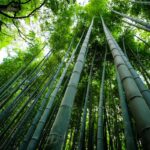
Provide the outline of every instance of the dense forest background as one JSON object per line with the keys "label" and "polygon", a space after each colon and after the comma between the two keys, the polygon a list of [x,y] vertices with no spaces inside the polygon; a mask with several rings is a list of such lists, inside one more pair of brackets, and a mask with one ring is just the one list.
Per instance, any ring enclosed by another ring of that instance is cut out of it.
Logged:
{"label": "dense forest background", "polygon": [[46,149],[64,149],[69,150],[80,149],[96,149],[100,150],[105,149],[114,150],[129,149],[127,150],[141,149],[150,150],[150,42],[150,1],[138,0],[133,1],[129,0],[92,0],[88,1],[64,0],[0,0],[0,149],[19,149],[23,150]]}

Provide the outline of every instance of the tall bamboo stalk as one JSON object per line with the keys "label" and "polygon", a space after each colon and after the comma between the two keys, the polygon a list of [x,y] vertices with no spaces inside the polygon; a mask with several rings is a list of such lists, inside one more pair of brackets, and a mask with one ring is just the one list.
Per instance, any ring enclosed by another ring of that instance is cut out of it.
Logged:
{"label": "tall bamboo stalk", "polygon": [[103,20],[102,18],[102,20],[103,26],[106,37],[111,51],[114,58],[114,61],[118,71],[120,77],[127,97],[129,107],[137,126],[138,131],[141,138],[142,138],[143,146],[144,149],[150,149],[150,116],[150,110],[144,99],[141,94],[131,74],[122,57],[119,51],[120,51],[119,47],[113,38],[106,26]]}
{"label": "tall bamboo stalk", "polygon": [[148,43],[144,40],[138,36],[136,35],[134,35],[134,36],[144,43],[146,45],[149,47],[150,47],[150,44]]}
{"label": "tall bamboo stalk", "polygon": [[45,149],[45,146],[48,135],[52,126],[57,113],[59,108],[59,106],[61,102],[60,100],[63,96],[66,89],[67,85],[69,81],[70,76],[70,72],[68,76],[67,74],[67,77],[63,80],[65,80],[63,84],[62,84],[60,89],[57,94],[56,99],[54,103],[50,114],[45,126],[44,125],[44,129],[43,131],[40,139],[40,143],[38,145],[38,149]]}
{"label": "tall bamboo stalk", "polygon": [[132,3],[139,4],[150,5],[150,2],[148,1],[139,1],[135,0],[137,1],[133,0],[135,1],[131,1]]}
{"label": "tall bamboo stalk", "polygon": [[[131,52],[131,53],[135,59],[136,60],[136,64],[140,69],[140,66],[143,73],[142,74],[149,88],[150,88],[150,84],[148,80],[149,79],[150,81],[150,76],[148,72],[147,73],[146,69],[142,63],[140,59],[138,59],[136,55],[130,47],[128,46]],[[146,75],[146,76],[145,77],[145,75]],[[147,80],[147,78],[148,78],[148,79]]]}
{"label": "tall bamboo stalk", "polygon": [[138,24],[134,24],[125,20],[122,21],[130,25],[143,30],[150,32],[150,29],[144,26]]}
{"label": "tall bamboo stalk", "polygon": [[68,128],[71,116],[72,109],[75,97],[77,90],[78,83],[80,78],[80,75],[82,71],[84,65],[85,55],[86,53],[89,40],[92,29],[93,23],[93,19],[85,38],[83,43],[75,65],[69,82],[64,96],[61,104],[59,109],[55,120],[48,138],[46,149],[62,149],[64,144],[65,138]]}
{"label": "tall bamboo stalk", "polygon": [[123,50],[127,58],[127,53],[125,43],[125,39],[126,38],[122,37],[123,46]]}
{"label": "tall bamboo stalk", "polygon": [[110,10],[113,12],[116,14],[117,14],[130,20],[135,22],[136,23],[137,23],[150,29],[150,24],[146,22],[145,22],[142,20],[135,18],[131,17],[127,15],[114,10]]}
{"label": "tall bamboo stalk", "polygon": [[118,89],[119,93],[120,101],[123,117],[125,132],[124,131],[125,135],[127,150],[136,150],[137,148],[137,146],[133,132],[131,123],[131,119],[128,111],[128,106],[127,106],[125,97],[122,85],[117,69],[116,68],[117,76]]}
{"label": "tall bamboo stalk", "polygon": [[90,69],[90,71],[88,79],[88,83],[86,91],[85,100],[84,104],[83,113],[81,124],[80,131],[79,139],[78,148],[80,150],[82,150],[83,146],[82,144],[84,136],[85,129],[86,123],[87,110],[87,106],[89,97],[90,86],[91,84],[92,74],[94,63],[96,52],[95,50],[95,53],[93,57]]}
{"label": "tall bamboo stalk", "polygon": [[103,150],[104,148],[104,116],[103,118],[104,114],[104,102],[105,104],[104,99],[104,90],[105,74],[105,70],[106,66],[105,61],[106,63],[107,48],[105,54],[104,58],[103,67],[101,82],[100,90],[99,101],[99,105],[98,110],[99,108],[98,113],[98,124],[97,139],[97,150]]}
{"label": "tall bamboo stalk", "polygon": [[150,109],[150,91],[145,85],[142,80],[133,67],[127,57],[126,57],[121,49],[111,34],[109,30],[108,29],[109,36],[110,34],[111,39],[114,43],[117,48],[117,49],[116,51],[113,46],[112,48],[114,49],[113,52],[115,53],[112,53],[113,57],[115,58],[116,55],[120,55],[123,60],[128,68],[137,85],[140,91],[146,102]]}

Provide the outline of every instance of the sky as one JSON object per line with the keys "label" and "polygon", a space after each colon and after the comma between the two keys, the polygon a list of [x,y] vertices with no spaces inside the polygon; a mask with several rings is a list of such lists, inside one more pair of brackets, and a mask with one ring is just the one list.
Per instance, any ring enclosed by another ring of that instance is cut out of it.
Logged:
{"label": "sky", "polygon": [[77,0],[77,4],[78,3],[83,6],[87,4],[89,0]]}

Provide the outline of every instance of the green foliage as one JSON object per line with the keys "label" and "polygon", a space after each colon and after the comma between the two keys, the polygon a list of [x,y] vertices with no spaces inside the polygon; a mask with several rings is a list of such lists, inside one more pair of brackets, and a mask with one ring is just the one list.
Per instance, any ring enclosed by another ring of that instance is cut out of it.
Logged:
{"label": "green foliage", "polygon": [[102,1],[96,0],[90,0],[90,1],[85,7],[85,9],[88,14],[92,19],[93,16],[97,17],[95,16],[105,15],[103,14],[107,13],[108,9],[107,8],[108,1],[106,0],[100,0]]}
{"label": "green foliage", "polygon": [[[14,58],[10,57],[6,58],[3,59],[3,63],[1,64],[0,65],[0,86],[10,79],[12,76],[13,75],[22,67],[34,57],[37,56],[37,58],[40,57],[36,55],[41,51],[41,47],[38,46],[40,45],[34,45],[36,46],[29,47],[29,48],[26,52],[18,51],[17,49],[16,54],[18,56],[12,57]],[[29,69],[32,70],[32,67]]]}
{"label": "green foliage", "polygon": [[[61,50],[66,50],[69,45],[71,41],[72,35],[71,27],[73,24],[73,20],[72,16],[74,11],[75,10],[73,6],[70,6],[70,7],[64,10],[60,13],[58,17],[54,23],[55,25],[54,30],[55,31],[51,33],[50,44],[54,49],[58,51]],[[66,28],[63,28],[64,27]]]}
{"label": "green foliage", "polygon": [[7,46],[9,43],[10,45],[10,43],[13,39],[14,38],[10,35],[8,35],[4,33],[2,33],[6,31],[4,31],[2,32],[0,34],[0,41],[1,41],[0,45],[0,49]]}

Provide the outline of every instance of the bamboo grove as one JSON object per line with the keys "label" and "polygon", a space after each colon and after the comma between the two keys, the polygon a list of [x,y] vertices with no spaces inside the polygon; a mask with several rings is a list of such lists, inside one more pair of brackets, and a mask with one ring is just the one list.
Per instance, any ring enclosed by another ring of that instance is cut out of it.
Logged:
{"label": "bamboo grove", "polygon": [[150,53],[150,2],[139,0],[132,1],[112,0],[90,0],[85,6],[81,5],[87,1],[70,1],[64,0],[60,1],[54,0],[32,0],[26,1],[24,0],[0,1],[0,29],[1,51],[7,52],[7,57],[3,59],[0,65],[0,150],[34,150],[38,149],[55,150],[82,150],[86,149],[93,150],[149,150],[150,148]]}

